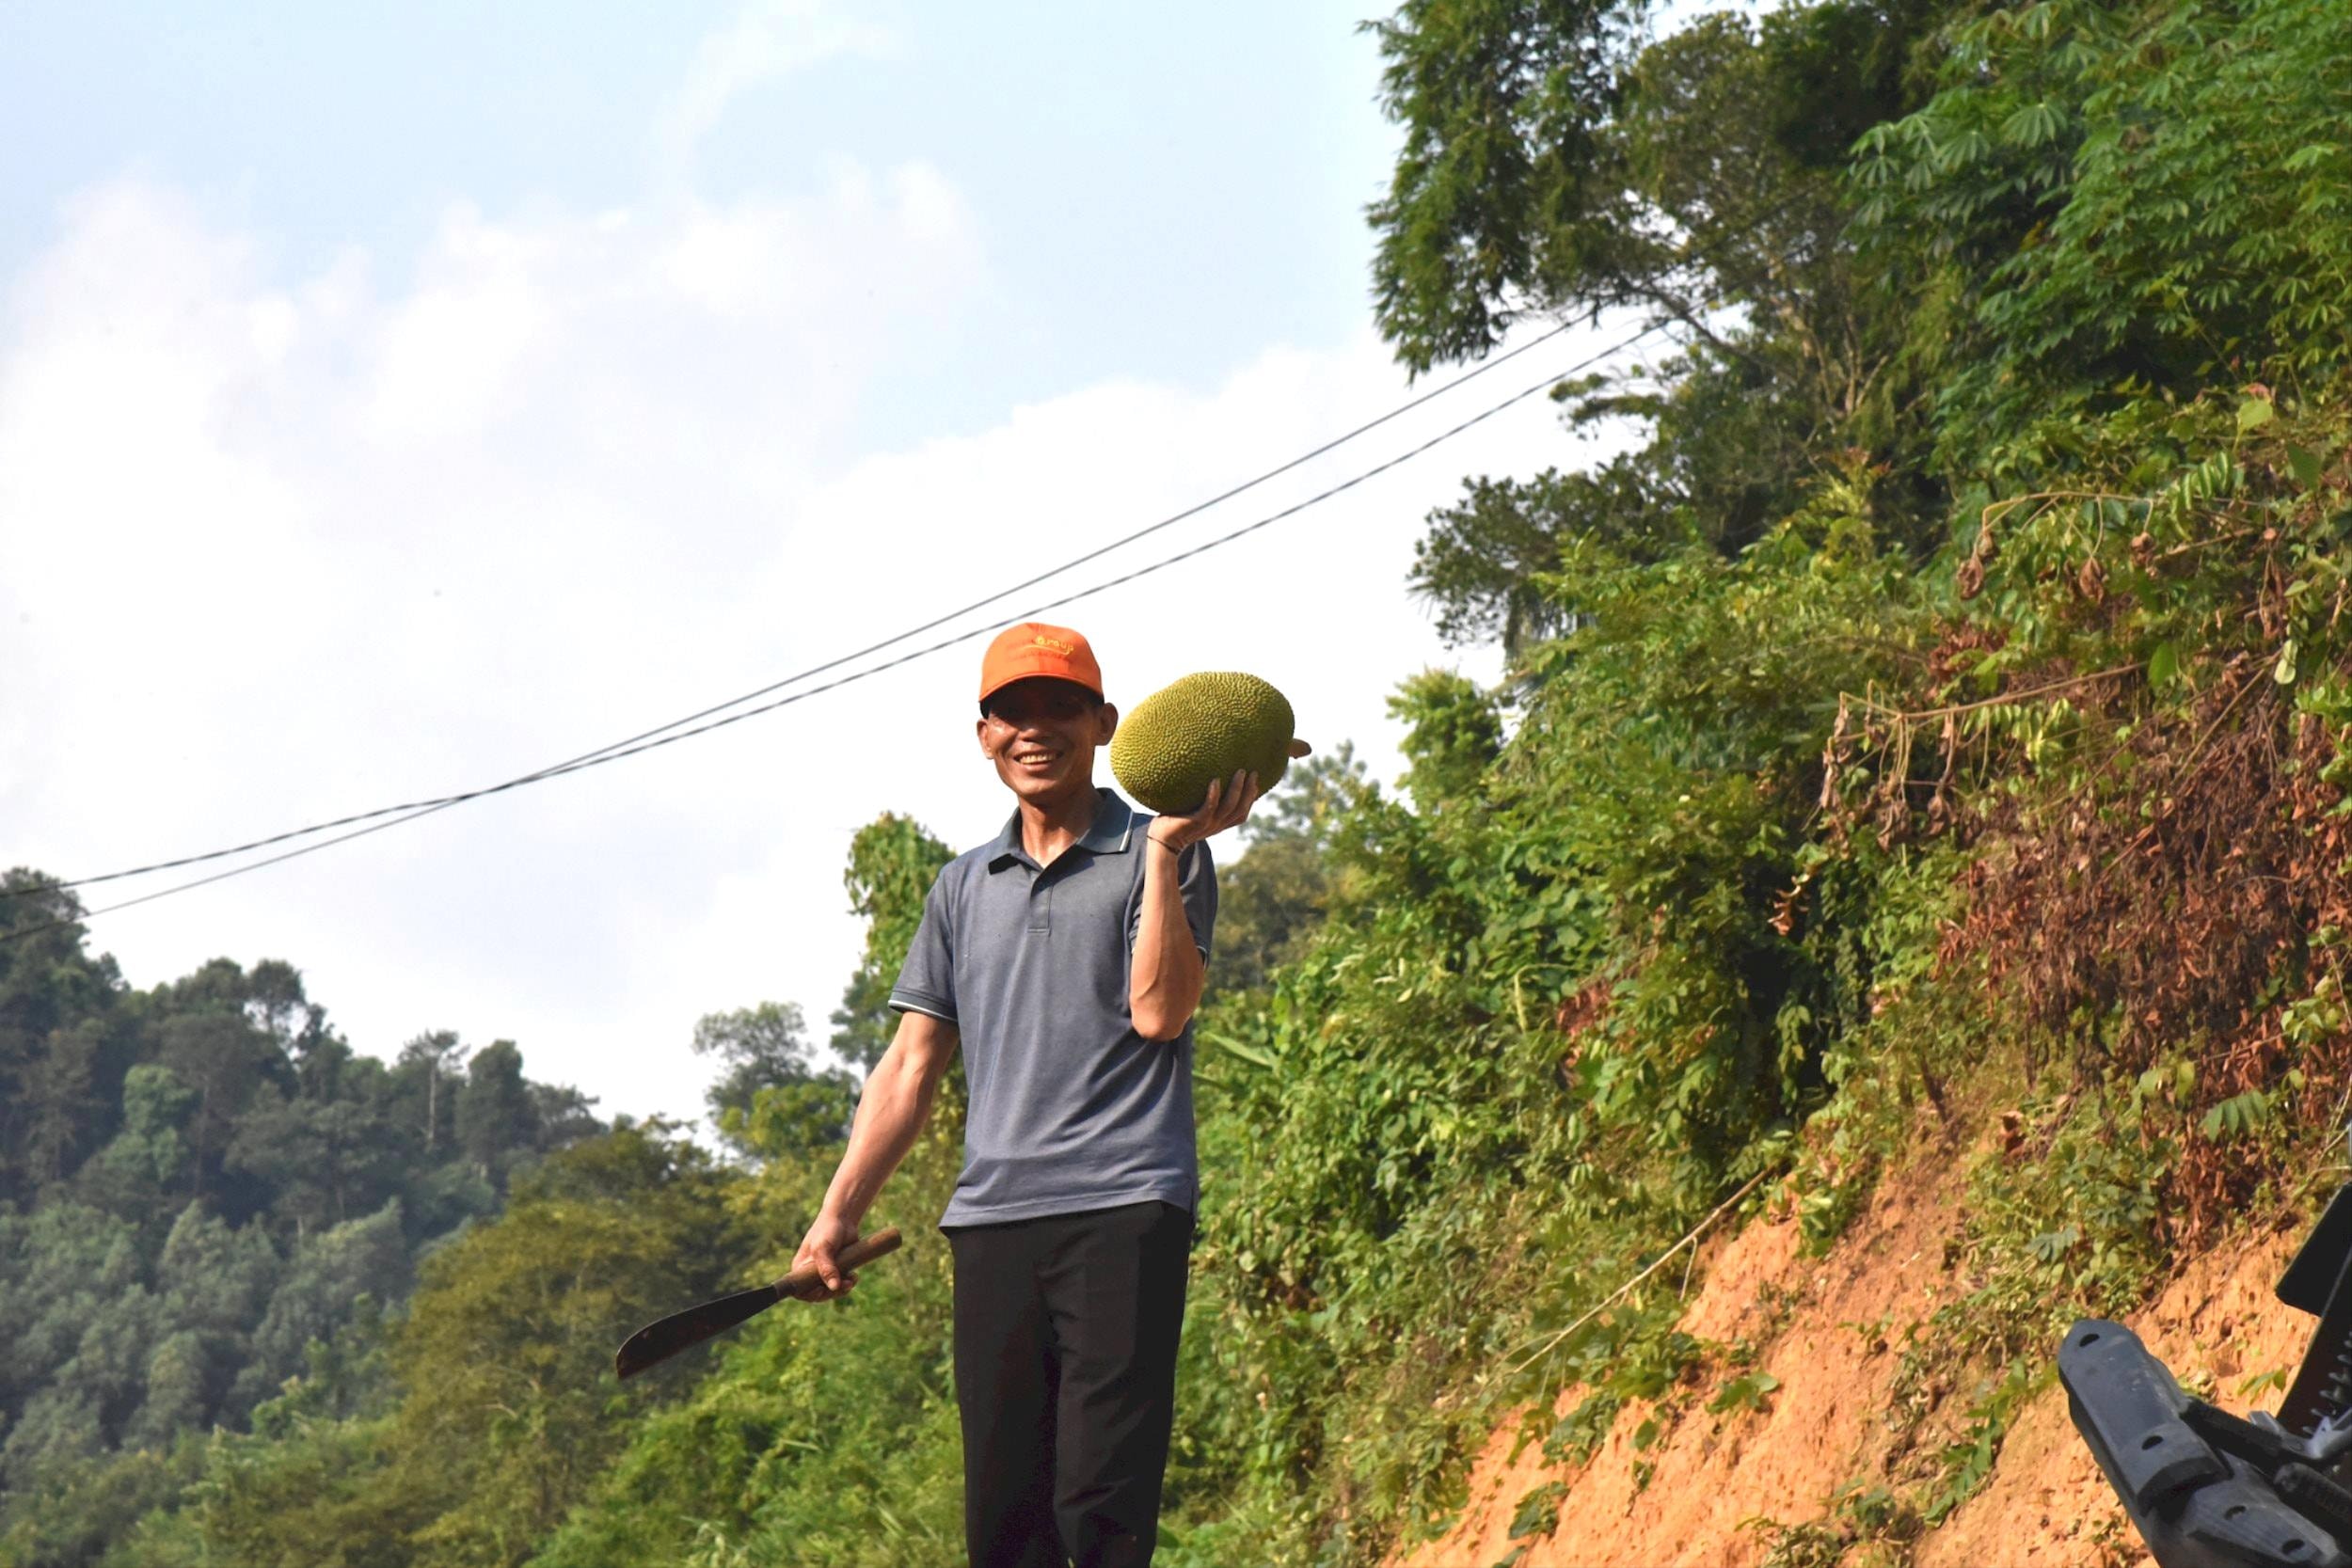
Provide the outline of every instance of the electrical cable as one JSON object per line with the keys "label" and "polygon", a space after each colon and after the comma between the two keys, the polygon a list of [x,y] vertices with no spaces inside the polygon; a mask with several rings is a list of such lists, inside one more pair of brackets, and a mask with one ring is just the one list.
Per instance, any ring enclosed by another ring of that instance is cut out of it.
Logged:
{"label": "electrical cable", "polygon": [[[966,630],[779,699],[670,734],[663,733],[839,665],[861,655],[848,655],[636,737],[502,783],[434,800],[386,808],[262,840],[246,846],[96,878],[8,890],[11,895],[57,891],[215,859],[356,822],[369,824],[348,832],[67,918],[0,933],[0,942],[20,940],[45,930],[76,924],[242,875],[376,832],[462,803],[627,758],[718,730],[880,673],[1137,579],[1236,541],[1359,486],[1672,325],[1662,320],[1536,382],[1394,456],[1291,505],[1190,547],[1005,618]],[[971,605],[873,645],[863,652],[879,651],[969,611],[1119,547],[1116,542]],[[1424,401],[1469,378],[1461,377],[1417,401]],[[1167,525],[1162,522],[1129,536],[1128,542]],[[1380,422],[1416,404],[1408,404],[1384,417]]]}
{"label": "electrical cable", "polygon": [[0,899],[91,886],[223,859],[389,816],[415,814],[553,777],[607,753],[612,753],[884,650],[1104,556],[1247,493],[1406,414],[1569,330],[1575,324],[1568,321],[1283,463],[1202,500],[1026,578],[883,639],[692,713],[488,788],[381,807],[297,828],[230,847],[84,878],[0,890]]}

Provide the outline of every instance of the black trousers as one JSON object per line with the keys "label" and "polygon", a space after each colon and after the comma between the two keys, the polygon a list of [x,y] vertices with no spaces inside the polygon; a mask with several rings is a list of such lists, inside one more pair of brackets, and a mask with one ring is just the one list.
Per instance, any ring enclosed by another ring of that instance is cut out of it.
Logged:
{"label": "black trousers", "polygon": [[954,1353],[964,1455],[966,1542],[975,1568],[1141,1568],[1152,1557],[1173,1411],[1174,1377],[1193,1228],[1193,1215],[1178,1206],[1153,1201],[1098,1211],[948,1230],[955,1268]]}

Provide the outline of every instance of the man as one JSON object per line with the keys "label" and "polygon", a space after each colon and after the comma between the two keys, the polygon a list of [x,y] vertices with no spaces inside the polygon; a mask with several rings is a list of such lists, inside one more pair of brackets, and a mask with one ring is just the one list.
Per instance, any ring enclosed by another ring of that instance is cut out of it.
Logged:
{"label": "man", "polygon": [[901,1014],[893,1042],[869,1076],[842,1162],[793,1264],[815,1266],[832,1295],[853,1286],[838,1257],[926,1120],[939,1077],[961,1046],[969,1091],[964,1165],[942,1224],[953,1251],[955,1372],[965,1455],[967,1545],[975,1568],[1114,1568],[1151,1560],[1172,1418],[1175,1365],[1198,1190],[1191,1089],[1191,1020],[1202,993],[1216,905],[1215,867],[1203,840],[1244,821],[1259,791],[1254,774],[1218,782],[1190,816],[1145,816],[1093,782],[1093,759],[1119,721],[1088,641],[1071,629],[1029,622],[999,635],[983,658],[977,740],[1016,805],[1001,834],[942,869],[889,1003]]}

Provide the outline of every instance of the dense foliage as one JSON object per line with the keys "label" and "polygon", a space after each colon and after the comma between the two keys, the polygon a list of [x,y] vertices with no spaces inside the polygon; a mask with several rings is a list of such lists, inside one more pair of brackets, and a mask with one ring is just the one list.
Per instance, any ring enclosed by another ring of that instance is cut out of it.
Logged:
{"label": "dense foliage", "polygon": [[[1633,420],[1639,442],[1590,471],[1477,480],[1432,519],[1412,580],[1455,641],[1501,643],[1511,673],[1493,691],[1445,672],[1395,673],[1408,774],[1375,782],[1343,751],[1295,769],[1222,874],[1224,916],[1198,1039],[1203,1187],[1162,1561],[1369,1565],[1458,1504],[1464,1447],[1514,1407],[1554,1458],[1591,1451],[1631,1401],[1648,1402],[1637,1450],[1682,1411],[1768,1402],[1743,1354],[1677,1330],[1674,1291],[1628,1285],[1710,1213],[1772,1203],[1826,1244],[1914,1138],[1995,1130],[1967,1160],[1962,1292],[1898,1351],[1901,1465],[1835,1517],[1791,1522],[1781,1542],[1904,1544],[1980,1483],[2058,1321],[2132,1307],[2177,1253],[2265,1204],[2298,1202],[2315,1139],[2351,1096],[2352,676],[2344,626],[2352,502],[2347,82],[2334,9],[2271,0],[2049,0],[2016,8],[1839,0],[1694,18],[1661,37],[1614,0],[1411,0],[1375,29],[1404,146],[1375,223],[1377,317],[1409,366],[1479,356],[1518,318],[1600,312],[1654,326],[1647,358],[1561,390],[1567,423]],[[141,996],[60,931],[0,957],[1,1243],[42,1266],[8,1275],[0,1316],[46,1359],[8,1384],[3,1467],[28,1465],[0,1560],[129,1564],[892,1564],[956,1560],[960,1512],[945,1250],[929,1240],[961,1152],[957,1089],[873,1216],[914,1239],[842,1304],[780,1312],[623,1390],[598,1361],[634,1317],[783,1264],[830,1175],[851,1090],[781,1004],[712,1015],[724,1165],[658,1126],[587,1132],[493,1047],[457,1075],[447,1037],[425,1037],[389,1068],[342,1051],[283,966],[221,967]],[[867,1064],[888,1039],[886,991],[945,847],[889,815],[858,835],[847,878],[869,943],[833,1022],[841,1057]],[[428,1258],[414,1296],[389,1311],[421,1241],[485,1212],[504,1180],[508,1205]],[[1524,1498],[1514,1528],[1544,1530],[1558,1486]]]}
{"label": "dense foliage", "polygon": [[354,1052],[288,963],[214,961],[184,979],[139,991],[124,985],[111,960],[87,954],[72,896],[21,870],[0,887],[0,1557],[40,1562],[89,1560],[149,1503],[171,1496],[174,1446],[216,1425],[236,1429],[305,1366],[311,1352],[407,1295],[420,1257],[440,1240],[497,1210],[512,1177],[548,1154],[600,1131],[577,1093],[527,1080],[517,1047],[501,1040],[469,1053],[452,1032],[421,1034],[390,1063]]}

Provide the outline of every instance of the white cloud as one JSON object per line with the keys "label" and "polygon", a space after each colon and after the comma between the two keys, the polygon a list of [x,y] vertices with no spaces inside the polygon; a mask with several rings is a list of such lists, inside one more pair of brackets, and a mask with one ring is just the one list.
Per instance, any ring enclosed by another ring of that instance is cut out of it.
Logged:
{"label": "white cloud", "polygon": [[[917,336],[967,300],[982,261],[968,214],[939,174],[917,164],[876,174],[845,168],[812,199],[580,214],[453,210],[406,281],[356,252],[313,277],[279,277],[264,248],[164,188],[127,182],[91,193],[9,296],[0,336],[1,862],[79,875],[523,772],[854,647],[1265,468],[1400,398],[1403,383],[1369,336],[1329,351],[1274,348],[1206,390],[1116,380],[1018,408],[977,435],[849,451],[856,414],[914,359]],[[383,1053],[427,1027],[519,1039],[533,1075],[579,1083],[614,1110],[693,1112],[707,1071],[686,1050],[695,1016],[768,998],[799,1001],[822,1027],[859,942],[838,878],[850,833],[882,809],[909,810],[961,846],[993,832],[1005,806],[970,739],[975,644],[712,736],[469,806],[247,878],[97,922],[93,937],[147,985],[215,955],[292,959],[361,1048]],[[1192,668],[1248,667],[1283,686],[1318,745],[1354,737],[1391,774],[1387,689],[1442,651],[1401,589],[1422,516],[1470,471],[1524,471],[1565,455],[1539,399],[1409,467],[1233,547],[1055,614],[1088,629],[1127,702]],[[1005,604],[1007,615],[1282,505],[1444,427],[1517,378],[1518,366],[1221,511]],[[876,283],[910,308],[881,317],[862,306]]]}
{"label": "white cloud", "polygon": [[701,40],[685,80],[660,118],[657,139],[674,169],[690,161],[695,146],[722,120],[730,105],[742,96],[826,60],[843,56],[882,56],[897,46],[893,32],[869,21],[834,16],[820,0],[750,0],[730,22]]}

